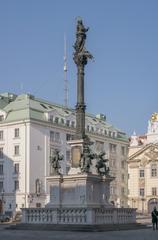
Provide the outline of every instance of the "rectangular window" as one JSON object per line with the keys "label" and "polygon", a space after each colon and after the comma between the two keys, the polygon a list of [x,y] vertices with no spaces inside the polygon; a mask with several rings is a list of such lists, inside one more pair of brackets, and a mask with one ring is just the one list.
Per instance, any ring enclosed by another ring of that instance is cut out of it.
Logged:
{"label": "rectangular window", "polygon": [[14,182],[14,189],[15,191],[19,190],[19,182],[20,181],[16,180]]}
{"label": "rectangular window", "polygon": [[95,147],[97,152],[103,152],[104,150],[104,142],[98,141],[97,140],[95,145],[97,145]]}
{"label": "rectangular window", "polygon": [[15,145],[17,146],[14,146],[14,155],[17,155],[15,156],[19,155],[20,151],[19,150],[19,145]]}
{"label": "rectangular window", "polygon": [[157,164],[152,164],[151,167],[151,176],[153,177],[157,177]]}
{"label": "rectangular window", "polygon": [[70,151],[68,151],[70,150],[66,151],[66,161],[69,162],[70,160]]}
{"label": "rectangular window", "polygon": [[69,128],[70,124],[70,120],[66,120],[66,126],[68,126]]}
{"label": "rectangular window", "polygon": [[0,164],[0,175],[3,175],[3,164]]}
{"label": "rectangular window", "polygon": [[124,160],[122,161],[121,162],[121,168],[123,168],[124,170],[125,166],[125,160]]}
{"label": "rectangular window", "polygon": [[123,174],[122,174],[122,178],[121,176],[123,183],[125,179],[125,175]]}
{"label": "rectangular window", "polygon": [[17,174],[19,173],[19,163],[15,163],[14,168],[14,173]]}
{"label": "rectangular window", "polygon": [[75,122],[73,120],[71,123],[72,128],[75,128]]}
{"label": "rectangular window", "polygon": [[139,170],[139,174],[140,178],[144,178],[144,170],[140,169],[142,170]]}
{"label": "rectangular window", "polygon": [[157,189],[158,188],[154,187],[152,189],[152,195],[155,196],[157,195]]}
{"label": "rectangular window", "polygon": [[0,134],[0,141],[4,140],[3,137],[3,131],[1,129]]}
{"label": "rectangular window", "polygon": [[59,132],[55,132],[55,142],[59,142],[58,143],[60,142],[60,133]]}
{"label": "rectangular window", "polygon": [[144,188],[140,188],[139,193],[139,195],[143,197],[144,195]]}
{"label": "rectangular window", "polygon": [[125,156],[125,147],[123,146],[121,146],[121,155],[124,156]]}
{"label": "rectangular window", "polygon": [[109,143],[109,149],[110,153],[116,153],[117,145],[115,144]]}
{"label": "rectangular window", "polygon": [[19,137],[19,128],[15,128],[14,133],[14,137],[17,138]]}
{"label": "rectangular window", "polygon": [[51,122],[53,122],[53,115],[50,115],[49,120]]}
{"label": "rectangular window", "polygon": [[60,133],[58,132],[50,131],[50,142],[60,142]]}
{"label": "rectangular window", "polygon": [[41,203],[36,203],[36,208],[41,208]]}
{"label": "rectangular window", "polygon": [[74,140],[73,139],[73,135],[71,134],[66,134],[66,141]]}
{"label": "rectangular window", "polygon": [[125,190],[123,186],[121,189],[122,196],[123,195],[125,194]]}
{"label": "rectangular window", "polygon": [[55,123],[58,124],[59,122],[59,118],[57,117],[55,117]]}
{"label": "rectangular window", "polygon": [[3,159],[4,155],[3,154],[3,148],[1,146],[0,151],[0,159]]}
{"label": "rectangular window", "polygon": [[54,142],[54,138],[55,134],[54,131],[50,131],[50,142]]}
{"label": "rectangular window", "polygon": [[65,119],[61,118],[61,124],[64,125],[64,120]]}
{"label": "rectangular window", "polygon": [[0,181],[0,193],[4,191],[3,186],[3,181]]}

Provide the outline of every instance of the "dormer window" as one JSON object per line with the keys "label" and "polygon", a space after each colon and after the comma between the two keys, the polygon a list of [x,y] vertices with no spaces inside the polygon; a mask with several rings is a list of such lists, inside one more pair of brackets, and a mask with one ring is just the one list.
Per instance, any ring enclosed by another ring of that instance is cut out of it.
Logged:
{"label": "dormer window", "polygon": [[66,126],[68,126],[69,128],[70,124],[70,120],[66,120]]}
{"label": "dormer window", "polygon": [[3,121],[4,119],[4,115],[0,115],[0,121]]}
{"label": "dormer window", "polygon": [[64,124],[64,120],[65,119],[61,118],[61,124]]}
{"label": "dormer window", "polygon": [[51,123],[52,121],[53,123],[53,115],[50,115],[49,119]]}
{"label": "dormer window", "polygon": [[59,122],[59,118],[57,117],[55,117],[55,123],[58,124]]}
{"label": "dormer window", "polygon": [[75,125],[75,122],[73,121],[72,120],[71,125],[74,129]]}

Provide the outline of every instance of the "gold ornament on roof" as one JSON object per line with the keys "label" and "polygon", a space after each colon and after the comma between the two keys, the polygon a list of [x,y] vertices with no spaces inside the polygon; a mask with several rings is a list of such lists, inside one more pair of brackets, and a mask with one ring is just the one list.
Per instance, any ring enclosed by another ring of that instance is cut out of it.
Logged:
{"label": "gold ornament on roof", "polygon": [[157,114],[156,112],[152,114],[151,119],[153,121],[158,121],[158,112]]}

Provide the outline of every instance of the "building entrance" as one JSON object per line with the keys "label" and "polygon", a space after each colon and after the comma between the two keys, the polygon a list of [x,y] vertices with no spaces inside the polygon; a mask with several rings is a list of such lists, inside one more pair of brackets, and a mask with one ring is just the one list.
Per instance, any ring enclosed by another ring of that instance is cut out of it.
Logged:
{"label": "building entrance", "polygon": [[158,199],[157,198],[153,198],[149,200],[148,203],[148,213],[151,213],[152,212],[154,207],[156,207],[158,211]]}

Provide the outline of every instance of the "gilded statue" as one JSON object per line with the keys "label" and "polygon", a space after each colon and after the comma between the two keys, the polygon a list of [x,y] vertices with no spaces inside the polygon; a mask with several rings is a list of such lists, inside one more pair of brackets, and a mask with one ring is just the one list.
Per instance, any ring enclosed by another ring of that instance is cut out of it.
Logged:
{"label": "gilded statue", "polygon": [[151,117],[151,120],[154,121],[158,121],[158,113],[154,112]]}

